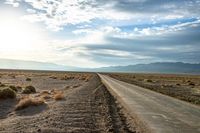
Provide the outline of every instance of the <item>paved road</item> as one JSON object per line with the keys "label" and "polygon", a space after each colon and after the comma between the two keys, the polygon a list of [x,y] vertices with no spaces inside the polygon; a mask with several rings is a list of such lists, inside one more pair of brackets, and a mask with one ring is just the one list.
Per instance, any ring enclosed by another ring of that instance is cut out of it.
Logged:
{"label": "paved road", "polygon": [[99,74],[100,77],[102,81],[111,92],[113,94],[123,103],[123,105],[128,107],[128,111],[132,114],[137,115],[141,120],[142,121],[146,123],[148,127],[150,127],[153,132],[158,133],[200,133],[200,107],[172,98],[168,96],[163,95],[137,86],[120,81],[104,75]]}

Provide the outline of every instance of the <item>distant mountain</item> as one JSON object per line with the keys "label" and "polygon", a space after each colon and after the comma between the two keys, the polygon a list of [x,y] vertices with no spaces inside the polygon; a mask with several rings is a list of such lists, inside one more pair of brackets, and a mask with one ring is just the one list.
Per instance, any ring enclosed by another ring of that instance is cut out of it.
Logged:
{"label": "distant mountain", "polygon": [[69,70],[67,69],[71,70],[72,68],[73,67],[68,67],[64,66],[51,63],[42,62],[30,61],[15,60],[9,59],[0,59],[0,69],[20,69],[35,70]]}
{"label": "distant mountain", "polygon": [[121,66],[105,67],[99,68],[94,71],[111,72],[138,72],[155,73],[187,73],[196,74],[200,74],[200,63],[198,64],[194,64],[178,62],[156,62],[158,63],[143,64],[131,65],[125,66]]}
{"label": "distant mountain", "polygon": [[49,70],[68,71],[81,71],[100,72],[134,72],[155,73],[185,73],[196,74],[200,74],[200,63],[198,64],[194,64],[178,62],[161,62],[146,64],[142,64],[123,66],[113,66],[109,67],[93,68],[82,68],[74,67],[59,65],[52,63],[43,62],[29,61],[16,60],[8,59],[0,59],[0,69],[18,69],[37,70]]}

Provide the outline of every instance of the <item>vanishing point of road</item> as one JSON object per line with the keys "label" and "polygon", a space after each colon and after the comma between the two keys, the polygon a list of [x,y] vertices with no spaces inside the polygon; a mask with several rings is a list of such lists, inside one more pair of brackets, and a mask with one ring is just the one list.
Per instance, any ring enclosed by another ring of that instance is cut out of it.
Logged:
{"label": "vanishing point of road", "polygon": [[148,132],[159,133],[200,133],[200,107],[195,105],[190,104],[165,95],[142,88],[132,84],[130,84],[117,80],[105,75],[99,74],[99,75],[101,79],[104,84],[109,90],[119,101],[128,111],[133,117],[136,116],[138,117],[145,127],[149,128]]}

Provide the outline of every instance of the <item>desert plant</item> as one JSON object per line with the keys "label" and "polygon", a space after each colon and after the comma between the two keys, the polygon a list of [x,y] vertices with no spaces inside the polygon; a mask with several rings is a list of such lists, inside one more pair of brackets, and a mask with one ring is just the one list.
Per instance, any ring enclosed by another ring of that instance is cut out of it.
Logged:
{"label": "desert plant", "polygon": [[10,86],[8,87],[16,92],[18,91],[17,87],[12,85]]}
{"label": "desert plant", "polygon": [[16,97],[16,92],[10,88],[2,88],[4,89],[0,89],[0,99],[14,98]]}
{"label": "desert plant", "polygon": [[24,88],[22,92],[23,93],[25,94],[36,93],[36,91],[35,87],[31,86],[28,86]]}
{"label": "desert plant", "polygon": [[146,82],[154,82],[150,79],[147,79]]}
{"label": "desert plant", "polygon": [[31,81],[31,78],[26,78],[26,81]]}
{"label": "desert plant", "polygon": [[44,104],[45,104],[44,100],[40,98],[35,98],[25,97],[27,98],[22,98],[17,105],[16,104],[15,110],[20,110],[26,108],[30,106],[38,106]]}
{"label": "desert plant", "polygon": [[17,90],[20,90],[21,92],[22,88],[21,86],[20,86],[16,86]]}
{"label": "desert plant", "polygon": [[2,83],[1,82],[0,87],[5,87],[6,85]]}
{"label": "desert plant", "polygon": [[53,94],[54,96],[52,97],[56,100],[63,100],[64,99],[64,95],[62,91],[54,91]]}
{"label": "desert plant", "polygon": [[43,94],[49,94],[51,93],[47,90],[44,90],[40,93]]}
{"label": "desert plant", "polygon": [[195,83],[191,82],[190,81],[188,85],[195,86]]}
{"label": "desert plant", "polygon": [[46,99],[51,99],[52,97],[51,98],[51,93],[49,91],[45,90],[43,90],[39,95],[41,98]]}
{"label": "desert plant", "polygon": [[54,76],[52,76],[49,78],[56,79],[58,78]]}
{"label": "desert plant", "polygon": [[16,77],[15,75],[11,75],[11,76],[14,80]]}

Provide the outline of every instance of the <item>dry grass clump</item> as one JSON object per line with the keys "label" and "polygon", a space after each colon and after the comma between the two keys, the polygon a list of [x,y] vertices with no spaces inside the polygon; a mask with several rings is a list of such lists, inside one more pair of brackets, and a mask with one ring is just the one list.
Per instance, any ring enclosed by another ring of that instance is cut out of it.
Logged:
{"label": "dry grass clump", "polygon": [[0,90],[0,99],[14,98],[16,98],[16,92],[10,88],[3,88],[1,89]]}
{"label": "dry grass clump", "polygon": [[151,83],[154,82],[150,79],[144,79],[145,82]]}
{"label": "dry grass clump", "polygon": [[191,82],[189,82],[188,85],[193,86],[195,86],[195,83]]}
{"label": "dry grass clump", "polygon": [[40,93],[43,94],[49,94],[51,93],[47,90],[44,90]]}
{"label": "dry grass clump", "polygon": [[5,87],[6,85],[0,82],[0,87]]}
{"label": "dry grass clump", "polygon": [[27,97],[23,97],[16,106],[15,109],[15,110],[19,110],[32,106],[37,106],[45,104],[44,99],[40,98],[33,98]]}
{"label": "dry grass clump", "polygon": [[53,93],[53,98],[56,100],[63,100],[65,97],[63,92],[62,91],[54,90]]}
{"label": "dry grass clump", "polygon": [[36,93],[36,91],[35,87],[31,86],[28,86],[24,88],[22,92],[23,93],[25,94]]}
{"label": "dry grass clump", "polygon": [[83,81],[88,82],[90,80],[91,76],[86,74],[84,75],[82,75],[78,78],[81,80],[85,80]]}
{"label": "dry grass clump", "polygon": [[57,79],[57,77],[56,76],[52,76],[48,78]]}
{"label": "dry grass clump", "polygon": [[49,91],[45,90],[40,93],[40,97],[44,99],[51,99],[52,98],[50,94],[51,94]]}
{"label": "dry grass clump", "polygon": [[9,88],[16,92],[18,91],[17,87],[12,85],[10,86],[9,87]]}
{"label": "dry grass clump", "polygon": [[26,81],[31,81],[31,78],[26,78]]}
{"label": "dry grass clump", "polygon": [[80,84],[76,84],[78,85],[73,85],[72,88],[76,88],[80,86]]}
{"label": "dry grass clump", "polygon": [[63,77],[61,77],[61,80],[65,80],[74,79],[75,77],[71,75],[66,75]]}
{"label": "dry grass clump", "polygon": [[17,77],[15,75],[11,75],[10,74],[11,78],[15,79]]}

